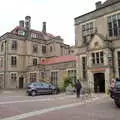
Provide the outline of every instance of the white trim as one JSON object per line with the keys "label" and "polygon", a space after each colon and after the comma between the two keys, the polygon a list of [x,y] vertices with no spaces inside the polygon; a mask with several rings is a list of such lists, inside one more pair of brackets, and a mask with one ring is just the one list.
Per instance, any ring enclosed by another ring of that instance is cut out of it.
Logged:
{"label": "white trim", "polygon": [[111,16],[114,15],[120,14],[120,13],[119,9],[118,11],[110,13],[111,14],[104,15],[105,18],[106,16],[106,18]]}
{"label": "white trim", "polygon": [[59,72],[61,70],[50,70],[50,72]]}
{"label": "white trim", "polygon": [[81,23],[80,25],[82,26],[83,25],[87,25],[85,24],[93,22],[93,27],[94,29],[96,19],[91,19],[93,20],[90,20],[86,22]]}

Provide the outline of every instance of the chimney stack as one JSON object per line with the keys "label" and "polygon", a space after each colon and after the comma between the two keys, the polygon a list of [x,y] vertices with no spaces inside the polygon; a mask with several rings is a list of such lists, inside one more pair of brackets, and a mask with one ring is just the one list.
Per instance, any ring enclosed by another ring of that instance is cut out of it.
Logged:
{"label": "chimney stack", "polygon": [[31,27],[31,17],[30,16],[26,16],[25,19],[25,26],[29,31]]}
{"label": "chimney stack", "polygon": [[102,4],[102,3],[103,2],[99,1],[95,3],[96,7],[96,9],[100,8]]}
{"label": "chimney stack", "polygon": [[44,33],[46,33],[46,22],[43,22],[43,26],[42,31]]}
{"label": "chimney stack", "polygon": [[20,20],[19,22],[19,26],[22,27],[24,27],[24,20]]}

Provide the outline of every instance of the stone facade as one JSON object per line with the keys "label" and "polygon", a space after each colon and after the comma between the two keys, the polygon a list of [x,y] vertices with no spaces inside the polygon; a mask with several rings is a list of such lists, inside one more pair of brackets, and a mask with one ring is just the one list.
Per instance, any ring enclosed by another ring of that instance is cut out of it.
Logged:
{"label": "stone facade", "polygon": [[81,79],[85,87],[90,87],[93,91],[98,92],[104,92],[108,90],[111,79],[114,78],[120,77],[120,68],[119,70],[120,64],[119,57],[120,57],[119,53],[120,47],[120,35],[119,31],[120,27],[119,19],[120,11],[120,0],[116,0],[112,1],[113,0],[107,0],[106,2],[97,4],[95,5],[98,5],[94,11],[87,13],[81,16],[75,18],[75,45],[77,49],[77,59],[78,57],[77,66],[77,78]]}
{"label": "stone facade", "polygon": [[[26,16],[25,19],[25,23],[22,19],[19,23],[19,25],[10,32],[6,33],[0,37],[0,88],[21,88],[25,87],[25,84],[29,82],[30,82],[30,73],[36,73],[37,76],[34,75],[36,74],[31,75],[32,78],[36,77],[36,80],[41,80],[40,76],[45,72],[45,67],[44,65],[40,65],[40,61],[47,60],[45,59],[55,57],[69,55],[73,54],[73,48],[72,48],[68,45],[64,44],[64,43],[63,39],[59,36],[55,36],[46,32],[46,22],[43,22],[43,28],[42,32],[31,29],[31,18],[30,16]],[[47,77],[48,80],[50,76],[50,72],[46,72],[48,75],[48,79]],[[48,70],[46,71],[50,71],[48,65]],[[59,67],[55,69],[59,70]],[[45,80],[46,80],[46,78],[42,78]],[[50,68],[51,70],[54,68]]]}

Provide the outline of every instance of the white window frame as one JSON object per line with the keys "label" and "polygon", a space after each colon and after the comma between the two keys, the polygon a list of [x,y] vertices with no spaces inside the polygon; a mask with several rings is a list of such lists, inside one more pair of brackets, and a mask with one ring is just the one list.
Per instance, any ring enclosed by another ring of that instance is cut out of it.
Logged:
{"label": "white window frame", "polygon": [[[12,82],[16,82],[17,80],[17,74],[18,76],[17,72],[11,72],[10,74],[10,78]],[[12,79],[12,75],[16,75],[15,79],[16,78],[15,80],[14,77]]]}
{"label": "white window frame", "polygon": [[0,57],[0,68],[3,68],[4,64],[4,57]]}
{"label": "white window frame", "polygon": [[[37,72],[30,72],[29,74],[30,82],[33,81],[37,81]],[[32,74],[32,78],[31,76]],[[34,77],[34,75],[35,75],[35,76]]]}
{"label": "white window frame", "polygon": [[25,34],[26,33],[22,30],[19,30],[18,33],[18,35],[20,35],[24,36]]}
{"label": "white window frame", "polygon": [[[13,55],[11,57],[11,66],[17,66],[17,56]],[[12,64],[12,57],[16,57],[16,64]]]}

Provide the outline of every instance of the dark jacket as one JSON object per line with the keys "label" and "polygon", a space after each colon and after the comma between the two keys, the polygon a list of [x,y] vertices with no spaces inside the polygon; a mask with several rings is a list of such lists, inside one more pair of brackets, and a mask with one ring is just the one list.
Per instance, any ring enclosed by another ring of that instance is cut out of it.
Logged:
{"label": "dark jacket", "polygon": [[80,90],[81,88],[82,87],[80,82],[76,82],[75,87],[77,90]]}

